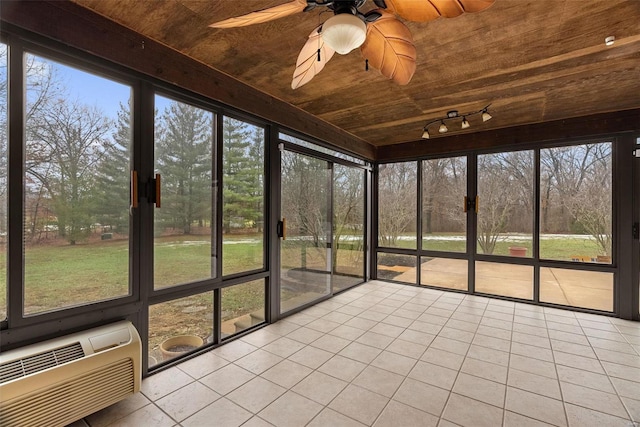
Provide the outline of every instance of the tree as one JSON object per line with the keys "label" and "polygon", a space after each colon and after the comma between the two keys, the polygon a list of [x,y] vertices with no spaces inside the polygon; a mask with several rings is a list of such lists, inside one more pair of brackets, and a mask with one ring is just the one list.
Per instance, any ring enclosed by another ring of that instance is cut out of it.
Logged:
{"label": "tree", "polygon": [[[364,173],[362,169],[334,164],[333,197],[333,238],[334,242],[333,249],[333,267],[334,273],[338,273],[338,253],[347,254],[346,259],[349,265],[354,267],[355,273],[361,273],[362,269],[358,270],[364,254],[364,207],[365,196],[364,179]],[[341,266],[343,270],[348,268],[345,261]]]}
{"label": "tree", "polygon": [[380,165],[378,177],[378,206],[378,229],[380,246],[396,246],[398,238],[407,231],[415,231],[416,217],[417,219],[416,202],[417,174],[415,161]]}
{"label": "tree", "polygon": [[[612,168],[611,143],[595,143],[541,150],[541,179],[545,187],[545,210],[549,212],[549,206],[558,206],[560,210],[556,214],[564,225],[560,229],[564,232],[576,232],[590,234],[598,245],[603,255],[611,255],[612,231]],[[548,219],[542,223],[547,225]]]}
{"label": "tree", "polygon": [[[329,170],[325,161],[285,151],[282,157],[282,204],[287,220],[287,228],[299,235],[312,237],[309,243],[316,248],[327,241],[328,234],[329,180]],[[299,242],[303,245],[308,242]]]}
{"label": "tree", "polygon": [[130,148],[132,140],[131,129],[131,115],[129,105],[120,104],[117,114],[116,128],[111,137],[111,143],[104,147],[104,154],[97,170],[97,180],[95,212],[96,218],[103,226],[109,226],[111,230],[121,234],[128,234],[129,222],[129,215],[128,211],[129,201],[130,165]]}
{"label": "tree", "polygon": [[223,142],[223,227],[225,233],[230,233],[232,228],[244,229],[249,228],[262,228],[264,201],[264,129],[230,118],[224,117]]}
{"label": "tree", "polygon": [[24,58],[25,76],[25,134],[26,138],[25,161],[25,236],[31,240],[44,231],[48,233],[49,221],[56,219],[51,213],[53,209],[50,191],[43,185],[48,181],[53,169],[51,162],[51,155],[46,144],[38,135],[40,131],[46,124],[45,116],[58,100],[67,98],[65,85],[60,77],[56,64],[27,53]]}
{"label": "tree", "polygon": [[95,170],[105,154],[104,147],[109,145],[107,134],[113,123],[96,107],[90,107],[61,98],[55,103],[50,104],[41,112],[40,125],[32,129],[32,143],[37,144],[47,156],[49,161],[39,164],[31,169],[31,173],[39,180],[51,200],[59,234],[65,237],[72,246],[89,234],[92,222],[92,214],[93,191],[95,187]]}
{"label": "tree", "polygon": [[190,105],[179,102],[172,102],[163,113],[156,128],[156,156],[157,168],[163,175],[163,209],[159,209],[158,220],[166,225],[170,225],[185,234],[191,234],[194,222],[202,224],[211,219],[212,148],[213,143],[212,126],[212,113]]}
{"label": "tree", "polygon": [[477,242],[484,254],[492,254],[502,233],[508,230],[516,230],[514,223],[514,213],[519,211],[529,227],[532,227],[533,185],[533,153],[529,151],[522,151],[482,155],[478,157],[478,180],[479,212],[477,218]]}

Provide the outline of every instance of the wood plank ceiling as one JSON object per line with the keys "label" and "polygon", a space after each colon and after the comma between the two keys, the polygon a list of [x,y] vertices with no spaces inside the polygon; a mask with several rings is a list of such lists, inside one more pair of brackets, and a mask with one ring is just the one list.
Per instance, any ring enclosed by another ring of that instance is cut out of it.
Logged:
{"label": "wood plank ceiling", "polygon": [[[409,85],[400,86],[384,78],[375,70],[365,71],[364,61],[358,50],[344,56],[336,55],[310,83],[295,90],[290,87],[297,56],[312,30],[331,16],[324,8],[245,28],[213,29],[207,26],[213,22],[283,3],[288,0],[73,0],[79,4],[269,94],[304,110],[376,146],[420,140],[423,125],[428,121],[445,115],[448,110],[475,111],[491,103],[492,120],[484,123],[476,116],[467,130],[453,129],[448,134],[461,134],[629,109],[640,108],[640,0],[500,0],[483,12],[423,23],[405,22],[412,32],[417,50],[417,70]],[[604,39],[612,34],[616,39],[614,46],[605,47]],[[360,10],[364,12],[376,6],[369,0]],[[436,137],[428,143],[438,144]]]}

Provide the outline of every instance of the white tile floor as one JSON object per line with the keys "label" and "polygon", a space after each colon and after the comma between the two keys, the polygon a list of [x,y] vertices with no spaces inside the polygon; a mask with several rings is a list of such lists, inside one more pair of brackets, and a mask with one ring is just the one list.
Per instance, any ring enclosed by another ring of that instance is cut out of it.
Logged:
{"label": "white tile floor", "polygon": [[210,352],[143,380],[141,393],[85,419],[90,426],[268,426],[289,427],[389,426],[400,427],[423,426],[640,426],[640,323],[479,297],[372,281]]}

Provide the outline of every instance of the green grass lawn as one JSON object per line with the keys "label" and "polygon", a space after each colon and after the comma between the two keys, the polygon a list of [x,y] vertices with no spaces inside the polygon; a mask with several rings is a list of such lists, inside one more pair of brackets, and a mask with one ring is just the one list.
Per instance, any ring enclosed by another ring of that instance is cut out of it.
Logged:
{"label": "green grass lawn", "polygon": [[[128,271],[129,254],[127,241],[110,240],[71,246],[32,246],[25,249],[25,313],[30,314],[123,296],[129,293]],[[211,250],[208,236],[168,236],[155,239],[154,260],[154,274],[156,287],[169,286],[207,278],[211,273]],[[223,273],[228,274],[262,268],[263,260],[262,244],[258,242],[247,242],[246,236],[225,236],[225,241],[239,240],[238,243],[223,245]],[[541,256],[547,259],[570,260],[573,255],[594,256],[599,254],[598,247],[593,240],[565,238],[541,241]],[[244,292],[240,286],[225,290],[226,309],[229,314],[243,313],[259,308],[254,302],[256,298],[263,299],[263,295],[257,296],[255,288]],[[6,253],[3,249],[0,253],[0,318],[4,318],[6,307]],[[430,240],[427,247],[432,250],[462,251],[462,242],[441,240]],[[531,257],[531,242],[524,241],[498,242],[494,255],[508,255],[510,246],[528,247],[527,255]],[[412,247],[412,241],[400,240],[402,247]]]}
{"label": "green grass lawn", "polygon": [[[601,250],[594,239],[586,239],[565,237],[556,239],[542,239],[540,242],[540,253],[541,259],[558,260],[570,261],[572,256],[592,256],[603,255]],[[423,249],[426,250],[460,252],[466,252],[466,243],[463,241],[439,240],[429,240],[425,239],[423,242]],[[509,255],[509,247],[517,246],[527,248],[527,256],[532,257],[532,240],[521,239],[523,240],[498,241],[492,255]],[[395,247],[399,248],[412,249],[416,249],[416,239],[411,240],[398,240]],[[478,244],[477,253],[482,254],[482,249]]]}

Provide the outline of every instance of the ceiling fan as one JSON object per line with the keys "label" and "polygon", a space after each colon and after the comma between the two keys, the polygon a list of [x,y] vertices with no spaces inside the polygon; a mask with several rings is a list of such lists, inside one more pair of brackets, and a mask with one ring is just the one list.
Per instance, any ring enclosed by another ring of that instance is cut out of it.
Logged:
{"label": "ceiling fan", "polygon": [[440,17],[451,18],[467,13],[479,12],[491,6],[495,0],[373,0],[377,8],[363,14],[358,10],[368,0],[292,0],[287,3],[210,24],[214,28],[230,28],[246,26],[266,22],[301,12],[308,12],[318,7],[326,7],[335,14],[312,31],[306,43],[298,56],[291,86],[295,89],[307,83],[320,72],[336,52],[345,55],[359,46],[367,65],[379,70],[381,74],[401,85],[405,85],[409,83],[416,69],[416,51],[410,30],[395,15],[409,21],[424,22],[436,19]]}

